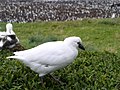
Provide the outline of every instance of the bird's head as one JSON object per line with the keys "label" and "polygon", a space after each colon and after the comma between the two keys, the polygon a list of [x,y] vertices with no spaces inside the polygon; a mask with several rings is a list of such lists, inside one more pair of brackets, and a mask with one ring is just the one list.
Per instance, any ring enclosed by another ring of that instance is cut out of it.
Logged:
{"label": "bird's head", "polygon": [[69,37],[64,40],[64,42],[69,43],[67,44],[74,46],[72,47],[78,48],[78,47],[83,50],[85,50],[84,46],[82,45],[82,41],[80,37],[72,36],[74,37]]}
{"label": "bird's head", "polygon": [[13,25],[11,23],[7,23],[9,24],[6,24],[6,31],[7,35],[15,35],[15,32],[13,30]]}

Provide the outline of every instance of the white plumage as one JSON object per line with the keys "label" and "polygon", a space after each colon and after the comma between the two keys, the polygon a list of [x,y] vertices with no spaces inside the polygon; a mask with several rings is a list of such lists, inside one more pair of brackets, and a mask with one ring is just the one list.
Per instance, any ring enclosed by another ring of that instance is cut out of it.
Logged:
{"label": "white plumage", "polygon": [[84,50],[85,50],[83,46],[82,47],[82,42],[80,38],[78,37],[69,37],[67,38],[63,41],[49,42],[45,43],[31,49],[26,50],[22,51],[14,52],[15,55],[14,56],[10,56],[6,58],[11,58],[18,59],[28,66],[29,67],[34,71],[38,73],[40,77],[45,75],[56,70],[64,67],[71,63],[77,56],[78,54],[78,47],[79,47]]}
{"label": "white plumage", "polygon": [[9,35],[15,35],[15,32],[13,30],[13,25],[11,23],[7,23],[9,24],[6,24],[6,34]]}
{"label": "white plumage", "polygon": [[116,14],[117,13],[113,13],[111,17],[111,18],[115,18]]}
{"label": "white plumage", "polygon": [[13,30],[13,25],[11,23],[7,23],[9,24],[6,24],[6,31],[2,32],[0,32],[0,38],[3,38],[7,35],[15,35],[15,34]]}

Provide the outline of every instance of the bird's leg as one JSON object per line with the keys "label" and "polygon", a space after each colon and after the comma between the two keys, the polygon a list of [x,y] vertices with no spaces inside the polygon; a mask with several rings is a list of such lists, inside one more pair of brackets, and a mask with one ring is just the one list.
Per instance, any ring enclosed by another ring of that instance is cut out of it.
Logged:
{"label": "bird's leg", "polygon": [[62,85],[66,84],[64,83],[58,79],[56,78],[51,74],[49,74],[55,81]]}
{"label": "bird's leg", "polygon": [[44,80],[43,81],[44,76],[42,76],[40,77],[42,86],[45,87]]}
{"label": "bird's leg", "polygon": [[44,79],[43,75],[41,78],[40,76],[41,82],[43,85],[43,77]]}

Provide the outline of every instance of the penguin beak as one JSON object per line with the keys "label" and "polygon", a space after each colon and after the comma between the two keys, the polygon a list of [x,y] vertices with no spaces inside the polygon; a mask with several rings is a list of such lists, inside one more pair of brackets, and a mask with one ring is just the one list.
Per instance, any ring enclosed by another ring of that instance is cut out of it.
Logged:
{"label": "penguin beak", "polygon": [[84,46],[79,42],[78,41],[78,46],[80,49],[85,50]]}

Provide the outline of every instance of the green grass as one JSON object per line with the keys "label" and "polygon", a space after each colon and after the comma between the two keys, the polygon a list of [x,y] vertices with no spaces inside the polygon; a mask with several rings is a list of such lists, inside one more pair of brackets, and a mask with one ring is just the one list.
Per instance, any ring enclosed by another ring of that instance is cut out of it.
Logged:
{"label": "green grass", "polygon": [[[30,48],[38,45],[47,41],[54,40],[62,40],[67,37],[70,36],[80,36],[83,41],[83,42],[88,50],[102,51],[106,51],[119,54],[120,52],[120,29],[119,31],[120,25],[120,19],[118,18],[116,19],[105,19],[99,20],[101,19],[96,20],[86,19],[82,21],[78,21],[58,22],[43,22],[20,24],[14,23],[14,30],[19,38],[22,45],[26,47],[26,48]],[[1,28],[2,27],[1,31],[3,31],[5,26],[5,23],[0,23]],[[31,43],[32,40],[30,39],[34,39],[35,40]]]}
{"label": "green grass", "polygon": [[[79,49],[79,54],[76,60],[70,65],[66,67],[65,68],[54,72],[53,75],[60,78],[61,81],[65,83],[65,85],[60,85],[55,82],[50,78],[47,76],[44,77],[45,87],[42,87],[39,76],[34,72],[27,67],[22,63],[16,60],[10,60],[6,59],[7,56],[12,55],[12,53],[8,51],[0,51],[0,90],[120,90],[120,18],[115,18],[117,19],[85,19],[82,21],[78,21],[56,22],[39,22],[33,23],[19,24],[15,23],[13,24],[14,28],[14,30],[19,38],[22,45],[26,48],[31,48],[45,42],[52,41],[60,40],[64,40],[64,38],[71,36],[80,36],[86,49],[86,51],[80,51]],[[5,29],[5,24],[7,23],[0,23],[0,31],[4,31]]]}

